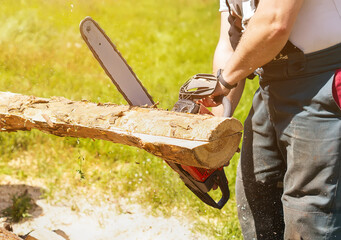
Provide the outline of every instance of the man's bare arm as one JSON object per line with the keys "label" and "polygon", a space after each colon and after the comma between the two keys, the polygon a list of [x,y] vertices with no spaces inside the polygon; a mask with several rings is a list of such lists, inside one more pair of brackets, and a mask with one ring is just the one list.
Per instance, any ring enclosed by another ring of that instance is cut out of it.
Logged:
{"label": "man's bare arm", "polygon": [[[232,55],[234,51],[231,45],[228,32],[230,27],[227,19],[230,13],[226,12],[221,12],[220,36],[215,52],[213,62],[213,73],[216,74],[219,69],[223,69]],[[227,96],[231,103],[232,107],[232,113],[233,113],[238,104],[242,94],[244,88],[244,84],[245,80],[238,84],[238,87],[232,90],[230,94]],[[223,112],[222,106],[220,105],[212,109],[213,113],[217,116],[221,116]]]}
{"label": "man's bare arm", "polygon": [[229,13],[227,12],[221,12],[220,31],[220,35],[218,43],[215,50],[213,62],[213,73],[217,73],[218,69],[223,68],[224,68],[227,62],[232,55],[234,51],[229,40],[229,36],[228,32],[230,27],[230,25],[228,21]]}
{"label": "man's bare arm", "polygon": [[[231,85],[237,83],[246,77],[256,69],[262,66],[272,60],[277,55],[287,42],[299,11],[304,0],[261,0],[255,14],[251,19],[236,50],[225,64],[223,75],[224,79]],[[229,90],[220,85],[220,88],[213,95],[229,94]]]}

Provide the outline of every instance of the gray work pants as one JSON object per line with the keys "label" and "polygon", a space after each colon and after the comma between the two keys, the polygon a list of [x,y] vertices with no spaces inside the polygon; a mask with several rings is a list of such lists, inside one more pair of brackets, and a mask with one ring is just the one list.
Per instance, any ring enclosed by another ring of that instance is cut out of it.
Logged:
{"label": "gray work pants", "polygon": [[310,240],[327,239],[341,239],[341,187],[340,183],[341,173],[341,111],[332,96],[332,86],[335,70],[341,68],[341,43],[328,49],[305,55],[301,53],[289,54],[288,59],[273,61],[264,67],[264,73],[260,78],[260,87],[255,94],[252,107],[245,125],[241,158],[237,173],[236,194],[239,218],[245,240],[254,239],[306,239]]}

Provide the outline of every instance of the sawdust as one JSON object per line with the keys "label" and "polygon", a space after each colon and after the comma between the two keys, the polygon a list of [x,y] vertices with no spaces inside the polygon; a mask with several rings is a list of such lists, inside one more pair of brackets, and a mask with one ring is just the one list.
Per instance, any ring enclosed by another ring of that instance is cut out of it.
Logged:
{"label": "sawdust", "polygon": [[[178,219],[173,217],[167,218],[150,216],[143,210],[148,207],[137,204],[131,205],[127,205],[125,199],[116,199],[112,200],[109,196],[102,196],[99,201],[98,197],[91,194],[86,195],[82,190],[80,195],[73,196],[68,202],[62,201],[58,203],[51,203],[41,197],[42,191],[44,187],[42,183],[36,180],[29,180],[22,182],[5,175],[0,181],[0,211],[11,204],[11,196],[14,194],[19,194],[26,190],[31,196],[34,202],[34,208],[30,213],[31,217],[17,224],[13,224],[14,233],[23,235],[35,229],[43,228],[49,230],[61,229],[69,236],[71,240],[105,240],[114,239],[137,240],[151,239],[155,240],[159,239],[165,240],[182,239],[186,240],[195,239],[207,239],[206,236],[195,234],[189,230],[193,227],[184,219]],[[0,218],[0,226],[5,222],[6,218]]]}

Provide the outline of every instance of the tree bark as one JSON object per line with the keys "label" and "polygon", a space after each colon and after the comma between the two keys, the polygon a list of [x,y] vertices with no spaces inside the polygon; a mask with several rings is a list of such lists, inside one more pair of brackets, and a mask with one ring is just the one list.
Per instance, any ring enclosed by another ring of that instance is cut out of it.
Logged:
{"label": "tree bark", "polygon": [[242,133],[242,125],[236,118],[226,118],[203,115],[180,113],[151,108],[125,106],[112,104],[92,103],[85,101],[73,101],[60,97],[53,97],[49,99],[4,92],[0,92],[0,131],[14,131],[21,130],[28,131],[34,128],[53,135],[107,140],[113,142],[141,148],[165,160],[187,165],[206,168],[215,168],[226,165],[238,148]]}

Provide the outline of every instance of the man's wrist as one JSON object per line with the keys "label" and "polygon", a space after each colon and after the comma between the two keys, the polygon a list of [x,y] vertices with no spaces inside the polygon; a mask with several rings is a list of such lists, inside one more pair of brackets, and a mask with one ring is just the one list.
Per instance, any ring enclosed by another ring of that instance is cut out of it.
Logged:
{"label": "man's wrist", "polygon": [[219,69],[217,73],[217,78],[222,85],[226,88],[231,90],[232,89],[236,87],[237,87],[238,84],[237,83],[232,85],[227,82],[224,78],[222,72],[223,74],[223,69]]}

